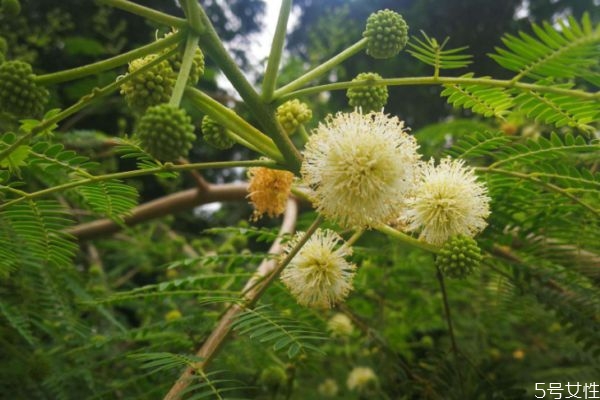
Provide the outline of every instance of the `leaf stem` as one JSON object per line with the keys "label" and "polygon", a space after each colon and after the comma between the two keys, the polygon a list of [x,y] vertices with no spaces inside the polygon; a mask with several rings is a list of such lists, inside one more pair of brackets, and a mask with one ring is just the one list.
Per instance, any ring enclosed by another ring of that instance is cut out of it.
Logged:
{"label": "leaf stem", "polygon": [[186,87],[186,95],[192,102],[198,108],[211,116],[219,123],[232,131],[241,138],[251,144],[263,154],[271,158],[280,162],[285,162],[285,160],[271,139],[240,117],[232,110],[224,106],[199,90],[191,87]]}
{"label": "leaf stem", "polygon": [[236,89],[244,101],[255,118],[261,125],[265,132],[273,141],[283,156],[285,164],[295,173],[299,172],[302,157],[299,151],[295,147],[291,140],[278,123],[275,118],[273,110],[264,103],[259,95],[245,77],[227,51],[218,36],[210,20],[202,8],[197,2],[193,2],[191,6],[196,7],[202,24],[205,29],[201,32],[195,31],[199,34],[203,50],[213,59]]}
{"label": "leaf stem", "polygon": [[509,80],[504,80],[485,78],[443,77],[437,77],[426,76],[420,77],[390,78],[374,81],[351,81],[339,82],[315,86],[290,92],[277,97],[277,91],[275,96],[278,104],[290,99],[302,96],[319,93],[326,91],[343,90],[353,87],[369,86],[376,85],[399,86],[422,85],[435,85],[458,84],[466,85],[473,84],[485,85],[494,87],[513,88],[524,90],[532,90],[539,92],[560,94],[590,100],[600,100],[600,91],[593,93],[580,90],[575,90],[543,85],[518,82],[513,82]]}
{"label": "leaf stem", "polygon": [[440,252],[440,248],[436,246],[418,240],[387,225],[381,224],[374,228],[382,233],[383,233],[392,238],[415,247],[425,250],[432,253],[437,254]]}
{"label": "leaf stem", "polygon": [[[8,201],[0,205],[1,210],[25,200],[35,198],[62,191],[79,186],[101,181],[116,179],[124,179],[166,172],[223,168],[242,167],[250,167],[257,166],[272,167],[276,166],[276,162],[269,160],[251,160],[247,161],[232,161],[199,163],[195,163],[176,165],[170,163],[166,163],[158,167],[138,170],[118,172],[90,177],[85,179],[75,180],[59,185],[38,191],[26,194],[22,197]],[[0,186],[3,190],[5,186]]]}
{"label": "leaf stem", "polygon": [[292,4],[292,0],[282,0],[276,28],[272,43],[262,87],[262,97],[267,103],[272,98],[275,88],[276,80],[284,45],[287,26]]}
{"label": "leaf stem", "polygon": [[87,65],[61,71],[42,75],[38,75],[35,79],[37,83],[44,84],[50,84],[63,82],[73,80],[90,75],[97,74],[104,71],[118,67],[134,59],[158,52],[176,43],[182,39],[183,33],[178,31],[177,33],[166,37],[117,56]]}
{"label": "leaf stem", "polygon": [[175,17],[135,3],[125,0],[98,0],[99,3],[108,5],[137,15],[158,23],[165,25],[179,28],[183,28],[187,26],[186,20],[181,18]]}
{"label": "leaf stem", "polygon": [[291,93],[297,89],[309,83],[313,80],[321,76],[350,57],[363,50],[367,44],[367,39],[363,38],[357,42],[325,62],[290,83],[275,91],[272,97],[279,101],[285,96],[287,99],[296,96],[291,96]]}
{"label": "leaf stem", "polygon": [[185,90],[192,66],[195,53],[197,48],[198,38],[195,33],[189,32],[187,38],[184,53],[182,59],[181,65],[169,103],[172,106],[179,107],[183,94]]}

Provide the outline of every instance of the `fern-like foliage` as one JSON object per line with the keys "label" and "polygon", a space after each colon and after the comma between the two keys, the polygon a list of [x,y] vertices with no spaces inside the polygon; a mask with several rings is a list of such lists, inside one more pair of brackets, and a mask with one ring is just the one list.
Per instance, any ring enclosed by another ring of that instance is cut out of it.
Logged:
{"label": "fern-like foliage", "polygon": [[516,81],[526,77],[537,80],[546,77],[570,78],[583,77],[593,83],[593,77],[598,78],[598,73],[593,71],[593,67],[597,66],[600,55],[600,25],[593,27],[589,14],[585,14],[580,23],[572,17],[569,18],[568,23],[560,22],[560,31],[546,22],[540,27],[534,23],[532,27],[537,37],[521,32],[518,37],[511,35],[506,35],[502,40],[507,49],[496,47],[496,54],[489,55],[502,66],[518,73],[512,80]]}
{"label": "fern-like foliage", "polygon": [[0,253],[3,257],[0,261],[0,272],[7,272],[19,266],[31,264],[37,265],[66,266],[71,264],[76,251],[76,245],[72,237],[63,230],[73,223],[60,204],[52,200],[42,200],[36,201],[30,200],[14,204],[0,211]]}
{"label": "fern-like foliage", "polygon": [[39,142],[32,146],[29,155],[28,164],[31,168],[35,166],[48,173],[53,174],[64,171],[68,173],[72,172],[82,176],[90,176],[86,170],[97,167],[97,163],[89,161],[88,157],[82,156],[71,150],[65,150],[63,144],[54,144],[45,142]]}
{"label": "fern-like foliage", "polygon": [[[552,93],[543,93],[533,90],[527,90],[522,92],[514,98],[516,108],[537,121],[554,125],[558,127],[568,126],[577,128],[588,131],[593,130],[593,127],[589,124],[597,121],[600,117],[600,106],[598,102],[594,100],[585,100],[564,94]],[[555,87],[566,88],[571,88],[571,84],[565,85],[558,85]]]}
{"label": "fern-like foliage", "polygon": [[[492,116],[503,119],[513,105],[512,96],[503,88],[490,86],[482,84],[471,84],[467,85],[451,84],[447,84],[441,94],[444,97],[448,97],[447,101],[455,107],[462,107],[466,109],[470,109],[474,112],[488,117]],[[468,73],[462,77],[469,78],[473,77],[473,73]]]}
{"label": "fern-like foliage", "polygon": [[472,56],[467,54],[460,54],[469,47],[468,46],[445,50],[444,49],[449,39],[448,37],[440,44],[437,40],[428,36],[425,32],[421,31],[423,40],[416,37],[412,37],[408,44],[410,48],[407,52],[425,64],[433,66],[436,72],[443,69],[454,69],[463,68],[472,63]]}
{"label": "fern-like foliage", "polygon": [[201,362],[203,358],[191,355],[187,355],[175,354],[167,352],[143,352],[145,353],[131,354],[128,357],[136,360],[142,362],[141,368],[150,370],[151,374],[173,369],[179,369],[185,367],[191,367],[196,363]]}
{"label": "fern-like foliage", "polygon": [[80,186],[77,189],[91,209],[96,212],[105,215],[110,218],[119,222],[137,205],[138,193],[134,187],[124,184],[118,180],[108,180],[106,181],[98,181],[91,184]]}
{"label": "fern-like foliage", "polygon": [[273,350],[277,351],[287,349],[287,354],[289,358],[293,358],[301,352],[308,350],[319,352],[322,351],[314,344],[327,339],[324,335],[313,327],[303,323],[297,320],[293,320],[282,316],[268,306],[264,305],[246,311],[239,315],[233,324],[233,328],[241,335],[249,335],[249,337],[262,343],[274,342],[272,346]]}
{"label": "fern-like foliage", "polygon": [[[132,158],[137,160],[137,165],[138,169],[150,169],[162,166],[162,163],[154,158],[140,147],[139,142],[135,140],[126,138],[118,138],[118,144],[115,148],[115,152],[125,159],[130,159]],[[161,172],[155,175],[165,179],[178,177],[176,172]]]}

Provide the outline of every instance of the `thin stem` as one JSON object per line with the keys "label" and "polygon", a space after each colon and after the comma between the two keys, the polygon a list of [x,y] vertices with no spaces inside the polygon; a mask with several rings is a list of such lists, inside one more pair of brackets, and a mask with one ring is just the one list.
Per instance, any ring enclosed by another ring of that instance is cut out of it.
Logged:
{"label": "thin stem", "polygon": [[137,15],[158,23],[169,26],[180,28],[184,28],[187,24],[185,19],[172,16],[155,10],[151,8],[145,7],[127,0],[98,0],[99,3],[109,5]]}
{"label": "thin stem", "polygon": [[158,57],[132,73],[128,74],[123,77],[100,89],[94,88],[91,93],[84,96],[77,102],[66,109],[53,116],[42,121],[30,131],[26,132],[11,145],[0,152],[0,160],[6,158],[9,154],[36,134],[49,128],[55,124],[79,111],[94,101],[117,90],[123,84],[132,79],[137,75],[151,68],[155,65],[172,56],[177,50],[173,49]]}
{"label": "thin stem", "polygon": [[361,230],[357,230],[346,242],[346,246],[351,246],[363,235],[364,231],[363,229],[359,229]]}
{"label": "thin stem", "polygon": [[42,75],[39,75],[35,78],[37,83],[44,84],[50,84],[68,81],[95,74],[121,66],[134,59],[158,52],[180,41],[183,35],[182,31],[171,35],[117,56],[94,63],[66,70]]}
{"label": "thin stem", "polygon": [[278,19],[276,29],[272,43],[262,87],[262,96],[264,100],[268,102],[272,97],[275,87],[279,67],[284,45],[287,26],[292,4],[292,0],[282,0]]}
{"label": "thin stem", "polygon": [[583,201],[576,196],[564,189],[551,183],[543,181],[532,174],[521,173],[507,170],[490,167],[476,167],[475,170],[482,172],[499,174],[516,178],[530,181],[550,191],[555,192],[570,199],[600,217],[600,209],[596,209],[591,205]]}
{"label": "thin stem", "polygon": [[192,2],[197,2],[197,0],[181,0],[182,7],[186,16],[189,25],[191,29],[198,33],[202,32],[206,29],[202,23],[201,16],[197,7],[192,4]]}
{"label": "thin stem", "polygon": [[232,131],[241,138],[249,143],[261,153],[271,158],[280,162],[286,162],[282,155],[277,149],[272,140],[240,117],[232,110],[224,106],[199,90],[191,87],[186,87],[186,96],[191,100],[194,105],[212,117],[219,123],[228,129]]}
{"label": "thin stem", "polygon": [[236,62],[232,59],[219,38],[210,20],[202,8],[197,2],[192,3],[198,10],[202,24],[207,28],[202,32],[198,32],[203,46],[203,50],[214,60],[238,92],[256,119],[261,125],[268,136],[272,139],[283,156],[286,164],[292,172],[299,173],[302,157],[288,136],[277,122],[273,111],[263,103],[262,99],[247,80],[238,67]]}
{"label": "thin stem", "polygon": [[389,78],[375,81],[351,81],[339,82],[315,86],[282,94],[280,97],[276,90],[276,96],[277,103],[281,103],[292,98],[329,91],[338,90],[345,90],[351,87],[356,87],[377,85],[398,86],[423,85],[436,85],[459,84],[465,85],[474,84],[485,85],[495,87],[512,88],[516,88],[524,90],[531,90],[539,92],[560,94],[590,100],[600,100],[600,92],[591,93],[580,90],[575,90],[556,87],[525,83],[506,80],[483,78],[445,77],[435,77],[428,76],[424,77]]}
{"label": "thin stem", "polygon": [[304,125],[299,125],[297,129],[298,129],[298,132],[304,143],[306,143],[309,141],[310,137]]}
{"label": "thin stem", "polygon": [[315,79],[321,76],[350,57],[363,50],[367,44],[367,39],[363,38],[354,44],[317,67],[281,88],[275,91],[273,98],[278,100],[285,95],[287,95],[299,88],[309,83]]}
{"label": "thin stem", "polygon": [[198,38],[196,34],[190,32],[187,37],[185,48],[180,69],[169,103],[169,104],[178,108],[185,90],[192,66],[195,53],[197,49]]}
{"label": "thin stem", "polygon": [[461,391],[464,397],[464,389],[462,380],[461,371],[460,365],[458,365],[460,359],[459,358],[460,355],[455,336],[454,332],[453,325],[449,303],[447,294],[443,275],[439,267],[436,267],[437,269],[436,275],[441,289],[444,307],[446,319],[447,324],[452,346],[453,351],[457,365],[456,366]]}
{"label": "thin stem", "polygon": [[230,161],[220,162],[194,163],[182,165],[174,165],[171,163],[166,163],[158,167],[138,170],[120,172],[94,176],[89,178],[71,181],[66,183],[42,190],[26,194],[22,197],[0,204],[0,210],[28,199],[31,199],[62,191],[72,188],[96,182],[114,179],[125,179],[171,171],[180,171],[224,168],[239,167],[251,167],[255,166],[274,167],[276,163],[270,160],[252,160],[248,161]]}
{"label": "thin stem", "polygon": [[436,246],[418,240],[387,225],[381,224],[374,228],[382,233],[383,233],[392,238],[415,247],[437,254],[440,252],[440,248]]}

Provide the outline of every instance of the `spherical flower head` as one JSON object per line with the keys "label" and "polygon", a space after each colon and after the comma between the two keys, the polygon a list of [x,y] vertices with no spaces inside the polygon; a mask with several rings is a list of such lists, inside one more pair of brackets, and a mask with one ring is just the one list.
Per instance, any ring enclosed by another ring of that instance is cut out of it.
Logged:
{"label": "spherical flower head", "polygon": [[447,240],[444,244],[440,252],[436,258],[435,263],[446,276],[453,278],[465,278],[476,270],[480,265],[482,257],[481,252],[476,242],[473,238],[463,235],[456,235]]}
{"label": "spherical flower head", "polygon": [[408,40],[408,26],[400,14],[390,10],[386,9],[372,14],[368,17],[365,31],[362,36],[368,39],[366,53],[376,59],[383,59],[392,57],[399,53],[405,46]]}
{"label": "spherical flower head", "polygon": [[285,102],[276,109],[276,118],[282,126],[287,134],[292,134],[298,126],[307,122],[312,118],[312,112],[307,104],[303,103],[296,99],[293,99]]}
{"label": "spherical flower head", "polygon": [[[336,232],[326,229],[318,229],[294,257],[283,271],[281,275],[281,280],[290,291],[300,305],[317,308],[329,308],[345,299],[353,288],[352,283],[355,274],[356,266],[344,259],[352,253],[351,249]],[[305,233],[299,232],[287,243],[284,253],[289,253],[296,245]]]}
{"label": "spherical flower head", "polygon": [[227,135],[225,127],[221,125],[211,117],[207,115],[205,115],[202,120],[201,127],[203,138],[208,144],[218,149],[224,150],[232,147],[236,143]]}
{"label": "spherical flower head", "polygon": [[166,313],[164,319],[168,322],[170,322],[181,319],[182,318],[182,314],[179,310],[175,309]]}
{"label": "spherical flower head", "polygon": [[10,17],[14,17],[20,14],[21,10],[21,5],[19,1],[17,0],[2,0],[1,5],[1,11],[5,16]]}
{"label": "spherical flower head", "polygon": [[[121,89],[120,93],[124,96],[127,103],[132,110],[139,113],[143,112],[149,107],[168,102],[171,96],[176,79],[176,75],[168,61],[165,60],[136,75],[131,79],[121,85]],[[157,55],[153,54],[142,58],[136,59],[130,62],[128,72],[133,73],[158,57]]]}
{"label": "spherical flower head", "polygon": [[[347,95],[350,106],[355,107],[360,107],[365,112],[381,110],[386,104],[388,99],[388,91],[387,86],[383,85],[384,86],[374,86],[352,87],[348,88]],[[358,82],[362,81],[367,82],[375,82],[383,78],[377,73],[360,73],[351,82]]]}
{"label": "spherical flower head", "polygon": [[320,123],[306,144],[301,171],[304,183],[311,189],[314,205],[321,214],[346,228],[365,228],[388,222],[395,217],[403,203],[404,195],[411,190],[414,184],[420,156],[417,152],[418,146],[415,140],[404,131],[403,122],[394,117],[389,117],[381,112],[364,114],[357,111],[350,113],[338,113],[335,117],[329,116],[325,123]]}
{"label": "spherical flower head", "polygon": [[31,65],[22,61],[8,61],[0,64],[0,110],[4,111],[18,118],[37,117],[43,113],[45,104],[48,100],[49,92],[43,87],[37,84],[32,69]]}
{"label": "spherical flower head", "polygon": [[261,218],[265,213],[270,217],[276,217],[282,214],[285,210],[288,197],[289,197],[294,176],[291,172],[287,171],[271,169],[263,167],[253,167],[248,170],[249,185],[248,188],[250,202],[255,208],[252,218],[255,221]]}
{"label": "spherical flower head", "polygon": [[[194,54],[192,61],[192,67],[191,67],[188,79],[188,84],[192,85],[196,85],[200,79],[204,74],[205,64],[204,55],[200,48],[197,48]],[[180,45],[179,50],[176,54],[168,59],[168,63],[169,63],[173,71],[177,74],[181,68],[184,50],[184,45]],[[172,32],[167,33],[164,37],[167,37],[177,32],[177,29]],[[163,53],[165,53],[173,49],[173,46],[164,50]]]}
{"label": "spherical flower head", "polygon": [[367,367],[355,367],[348,376],[346,383],[348,388],[353,391],[363,392],[364,391],[375,386],[377,382],[377,377],[375,373],[371,368]]}
{"label": "spherical flower head", "polygon": [[318,393],[323,397],[334,397],[338,396],[339,388],[336,381],[332,378],[328,378],[318,385]]}
{"label": "spherical flower head", "polygon": [[184,110],[167,104],[161,104],[161,105],[150,107],[140,119],[136,128],[136,135],[140,140],[142,148],[154,157],[162,161],[174,161],[181,157],[185,157],[191,148],[195,139],[194,128],[189,117]]}
{"label": "spherical flower head", "polygon": [[260,377],[261,383],[271,390],[278,389],[276,388],[283,387],[286,383],[288,378],[285,370],[281,367],[277,365],[272,365],[262,370]]}
{"label": "spherical flower head", "polygon": [[330,318],[327,324],[328,329],[334,336],[341,337],[347,337],[352,335],[354,328],[353,324],[350,318],[346,315],[342,313],[337,313],[332,317]]}
{"label": "spherical flower head", "polygon": [[421,180],[412,197],[407,200],[407,206],[405,213],[409,230],[421,230],[420,238],[433,245],[441,245],[451,237],[460,234],[471,237],[481,231],[487,226],[486,219],[490,215],[489,204],[490,199],[487,195],[487,188],[481,183],[476,181],[476,177],[472,168],[465,167],[463,161],[444,158],[437,167],[432,161],[422,166]]}

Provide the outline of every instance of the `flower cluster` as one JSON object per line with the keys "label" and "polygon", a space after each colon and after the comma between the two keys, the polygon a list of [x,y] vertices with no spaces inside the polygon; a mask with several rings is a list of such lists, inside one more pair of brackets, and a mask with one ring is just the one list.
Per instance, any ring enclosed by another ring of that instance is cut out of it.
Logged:
{"label": "flower cluster", "polygon": [[254,208],[252,219],[256,221],[262,217],[265,213],[270,217],[275,217],[282,214],[285,210],[286,203],[290,193],[293,180],[293,174],[287,171],[271,169],[263,167],[253,167],[248,170],[249,184],[248,190],[249,194],[248,196]]}
{"label": "flower cluster", "polygon": [[[299,304],[306,306],[320,308],[329,308],[345,299],[352,288],[352,282],[355,274],[356,266],[344,259],[352,253],[351,249],[336,232],[327,229],[323,230],[319,229],[314,233],[300,250],[292,259],[281,275],[281,280],[294,296]],[[294,238],[286,245],[285,251],[286,255],[295,247],[303,236],[304,232],[298,232]]]}

